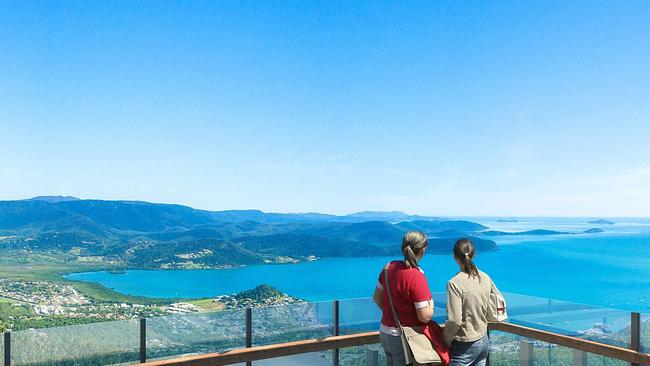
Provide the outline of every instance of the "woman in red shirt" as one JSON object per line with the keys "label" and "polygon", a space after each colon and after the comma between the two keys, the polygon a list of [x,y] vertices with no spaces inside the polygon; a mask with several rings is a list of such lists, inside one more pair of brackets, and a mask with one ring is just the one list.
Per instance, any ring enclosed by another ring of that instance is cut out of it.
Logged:
{"label": "woman in red shirt", "polygon": [[[418,231],[410,231],[404,235],[402,242],[402,252],[405,258],[400,261],[394,261],[388,264],[388,281],[395,309],[400,323],[404,326],[421,326],[431,321],[433,314],[433,305],[432,296],[425,276],[418,264],[419,260],[424,256],[428,242],[425,234]],[[400,334],[391,310],[387,291],[385,291],[384,274],[382,269],[373,297],[374,301],[382,311],[382,317],[380,327],[380,340],[386,354],[388,366],[405,366],[405,357],[401,341]]]}

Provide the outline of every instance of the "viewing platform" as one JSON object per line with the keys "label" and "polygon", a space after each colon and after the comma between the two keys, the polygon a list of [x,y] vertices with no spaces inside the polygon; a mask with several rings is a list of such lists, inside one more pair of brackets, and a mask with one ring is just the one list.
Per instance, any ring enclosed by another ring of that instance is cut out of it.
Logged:
{"label": "viewing platform", "polygon": [[[385,363],[377,332],[381,314],[370,298],[353,299],[198,313],[40,329],[6,332],[2,344],[4,365],[50,365],[55,366],[84,365],[145,364],[151,366],[184,366],[242,364],[269,365],[381,365]],[[505,294],[508,304],[509,322],[490,325],[490,365],[650,365],[650,355],[643,353],[650,349],[650,315],[514,294]],[[445,293],[435,293],[435,320],[443,325],[445,318]]]}

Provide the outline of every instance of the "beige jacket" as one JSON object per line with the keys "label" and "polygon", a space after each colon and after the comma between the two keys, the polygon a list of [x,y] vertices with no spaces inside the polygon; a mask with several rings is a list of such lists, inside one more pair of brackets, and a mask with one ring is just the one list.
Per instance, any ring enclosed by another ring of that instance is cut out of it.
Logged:
{"label": "beige jacket", "polygon": [[472,342],[481,338],[487,334],[487,314],[490,298],[490,293],[493,292],[500,295],[499,291],[486,273],[479,271],[480,279],[474,278],[463,272],[456,274],[447,284],[447,320],[443,335],[446,342],[450,345],[453,341],[468,342]]}

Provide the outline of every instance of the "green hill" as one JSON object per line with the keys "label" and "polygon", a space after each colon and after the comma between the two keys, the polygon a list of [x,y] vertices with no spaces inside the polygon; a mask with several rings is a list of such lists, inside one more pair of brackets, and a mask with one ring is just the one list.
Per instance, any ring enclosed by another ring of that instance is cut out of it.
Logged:
{"label": "green hill", "polygon": [[[234,210],[214,212],[194,209],[186,206],[133,201],[82,200],[65,197],[47,197],[20,201],[0,201],[0,237],[4,254],[9,256],[13,253],[41,253],[58,256],[68,261],[86,261],[110,263],[114,265],[144,268],[208,268],[256,263],[282,263],[305,260],[311,258],[399,255],[402,235],[409,230],[422,230],[430,236],[429,253],[451,253],[454,241],[459,237],[472,237],[480,251],[497,250],[495,242],[474,237],[484,226],[469,221],[436,219],[426,220],[421,216],[412,216],[399,212],[370,212],[341,216],[314,213],[300,214],[265,213],[257,210]],[[410,221],[391,222],[395,218],[414,220]]]}

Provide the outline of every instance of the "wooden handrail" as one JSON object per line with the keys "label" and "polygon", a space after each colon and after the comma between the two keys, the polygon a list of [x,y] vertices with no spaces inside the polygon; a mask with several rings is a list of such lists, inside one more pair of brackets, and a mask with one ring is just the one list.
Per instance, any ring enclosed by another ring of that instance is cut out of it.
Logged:
{"label": "wooden handrail", "polygon": [[246,348],[238,349],[224,352],[182,357],[174,359],[155,361],[134,365],[147,366],[217,366],[233,364],[305,353],[373,344],[379,343],[379,332],[370,332],[351,335],[335,336],[319,339],[314,339]]}
{"label": "wooden handrail", "polygon": [[500,331],[563,346],[573,349],[579,350],[637,364],[644,365],[650,365],[650,354],[643,353],[628,349],[587,340],[540,330],[509,323],[490,323],[490,330]]}
{"label": "wooden handrail", "polygon": [[[307,340],[232,350],[224,352],[182,357],[174,359],[155,361],[135,365],[146,366],[218,366],[279,357],[305,353],[373,344],[379,343],[379,332],[364,333]],[[650,354],[643,353],[624,348],[540,330],[509,323],[490,323],[489,330],[500,331],[567,347],[624,361],[641,365],[650,366]]]}

